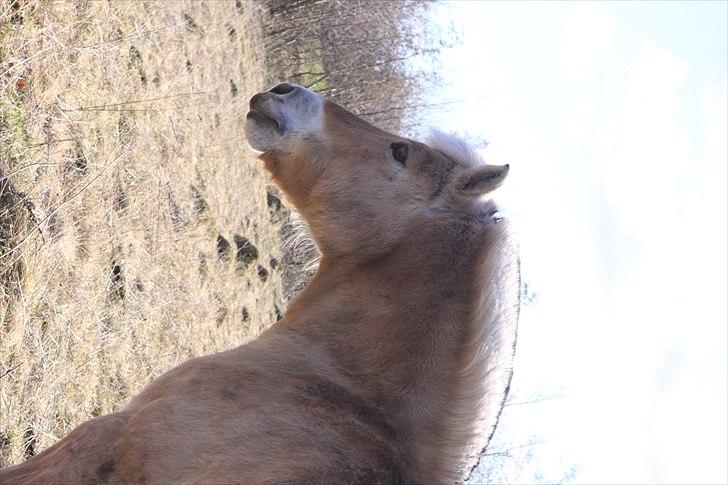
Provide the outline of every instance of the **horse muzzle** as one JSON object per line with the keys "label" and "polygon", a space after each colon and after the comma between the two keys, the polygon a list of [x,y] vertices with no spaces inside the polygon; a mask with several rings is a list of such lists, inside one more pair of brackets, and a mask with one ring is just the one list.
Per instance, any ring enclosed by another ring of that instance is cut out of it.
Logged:
{"label": "horse muzzle", "polygon": [[268,91],[255,94],[250,100],[245,129],[248,142],[253,149],[263,152],[273,149],[282,149],[286,143],[298,136],[312,135],[320,131],[323,117],[323,107],[324,99],[318,94],[304,87],[289,83],[280,83]]}

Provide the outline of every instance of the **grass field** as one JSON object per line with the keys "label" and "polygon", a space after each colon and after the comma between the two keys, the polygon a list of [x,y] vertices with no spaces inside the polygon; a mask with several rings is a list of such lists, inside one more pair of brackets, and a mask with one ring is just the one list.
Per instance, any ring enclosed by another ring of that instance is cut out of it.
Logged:
{"label": "grass field", "polygon": [[45,2],[20,0],[0,3],[0,466],[17,463],[49,446],[83,420],[118,409],[126,399],[159,374],[190,357],[237,346],[279,318],[285,307],[280,230],[289,214],[267,187],[269,182],[244,142],[243,123],[249,95],[263,87],[265,59],[258,41],[256,4],[245,2]]}

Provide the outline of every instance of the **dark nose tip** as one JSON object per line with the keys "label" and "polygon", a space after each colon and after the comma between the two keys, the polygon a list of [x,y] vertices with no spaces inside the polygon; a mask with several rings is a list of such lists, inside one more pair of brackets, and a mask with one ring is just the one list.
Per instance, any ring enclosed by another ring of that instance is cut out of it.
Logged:
{"label": "dark nose tip", "polygon": [[269,92],[279,95],[285,95],[291,93],[297,89],[297,86],[289,83],[284,83],[279,84],[272,88]]}

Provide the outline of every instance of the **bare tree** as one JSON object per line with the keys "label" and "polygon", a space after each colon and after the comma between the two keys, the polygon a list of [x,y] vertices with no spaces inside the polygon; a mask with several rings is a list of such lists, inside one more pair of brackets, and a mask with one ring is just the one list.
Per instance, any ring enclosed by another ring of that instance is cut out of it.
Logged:
{"label": "bare tree", "polygon": [[402,132],[416,124],[418,111],[427,108],[424,95],[429,84],[437,82],[436,69],[425,67],[436,65],[439,51],[454,42],[453,33],[442,33],[428,15],[433,3],[411,0],[373,0],[369,1],[323,0],[301,0],[290,2],[282,0],[270,0],[264,3],[264,31],[271,77],[277,80],[284,78],[311,88],[323,94],[368,120],[388,130]]}

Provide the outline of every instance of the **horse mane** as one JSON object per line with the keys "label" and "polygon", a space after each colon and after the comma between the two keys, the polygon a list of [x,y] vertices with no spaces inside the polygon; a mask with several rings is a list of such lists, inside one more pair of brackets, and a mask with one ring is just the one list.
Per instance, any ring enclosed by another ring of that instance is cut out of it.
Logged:
{"label": "horse mane", "polygon": [[472,144],[467,141],[461,136],[436,129],[431,129],[427,140],[427,145],[431,148],[442,152],[449,157],[465,165],[473,167],[485,164],[485,162]]}

